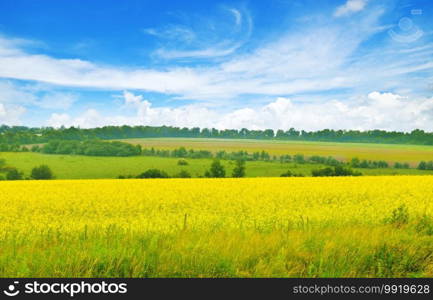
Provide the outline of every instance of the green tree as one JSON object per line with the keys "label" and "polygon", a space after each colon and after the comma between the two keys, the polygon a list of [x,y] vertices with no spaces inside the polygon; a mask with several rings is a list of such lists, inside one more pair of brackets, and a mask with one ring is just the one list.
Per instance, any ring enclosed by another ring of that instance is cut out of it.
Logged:
{"label": "green tree", "polygon": [[245,160],[241,159],[237,159],[239,160],[236,160],[236,164],[232,174],[232,177],[238,178],[243,177],[245,177],[246,171],[246,166]]}
{"label": "green tree", "polygon": [[165,172],[161,170],[157,169],[150,169],[146,171],[137,176],[136,178],[169,178],[169,175]]}
{"label": "green tree", "polygon": [[22,180],[23,178],[23,174],[15,168],[10,168],[6,174],[6,179],[9,180]]}
{"label": "green tree", "polygon": [[418,166],[417,168],[420,170],[426,170],[427,166],[427,163],[425,161],[421,161]]}
{"label": "green tree", "polygon": [[40,165],[40,166],[33,168],[31,172],[31,178],[37,180],[45,180],[52,179],[54,178],[53,173],[50,168],[46,165]]}
{"label": "green tree", "polygon": [[218,159],[215,159],[212,163],[210,168],[209,170],[205,172],[205,177],[221,178],[225,177],[225,169]]}

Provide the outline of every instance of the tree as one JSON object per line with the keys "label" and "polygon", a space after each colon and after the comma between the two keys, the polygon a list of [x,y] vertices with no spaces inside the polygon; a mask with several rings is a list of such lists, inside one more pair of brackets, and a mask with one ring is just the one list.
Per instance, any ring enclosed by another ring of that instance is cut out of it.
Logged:
{"label": "tree", "polygon": [[209,170],[205,172],[205,177],[221,178],[225,177],[225,169],[218,159],[215,159],[212,163],[210,168]]}
{"label": "tree", "polygon": [[326,168],[316,170],[312,170],[312,176],[314,177],[329,176],[360,176],[363,174],[361,173],[353,170],[349,168],[347,168],[340,166],[336,166],[333,168],[328,167]]}
{"label": "tree", "polygon": [[148,170],[142,173],[135,178],[169,178],[169,175],[165,172],[161,170],[157,169],[148,169]]}
{"label": "tree", "polygon": [[9,180],[22,180],[23,178],[23,174],[15,168],[11,168],[6,174],[6,179]]}
{"label": "tree", "polygon": [[418,166],[417,168],[420,170],[426,170],[427,166],[427,163],[425,161],[421,161]]}
{"label": "tree", "polygon": [[32,169],[31,174],[31,178],[37,180],[44,180],[53,179],[54,177],[52,172],[50,168],[46,165],[41,165],[38,167],[36,167]]}
{"label": "tree", "polygon": [[246,168],[245,164],[245,160],[241,159],[237,159],[239,160],[236,160],[236,165],[231,176],[236,178],[245,177],[245,173]]}

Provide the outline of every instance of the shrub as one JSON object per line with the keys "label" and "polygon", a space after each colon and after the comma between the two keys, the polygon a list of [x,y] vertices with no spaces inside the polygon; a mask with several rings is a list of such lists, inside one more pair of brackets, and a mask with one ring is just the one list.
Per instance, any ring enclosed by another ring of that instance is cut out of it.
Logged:
{"label": "shrub", "polygon": [[8,170],[6,174],[6,179],[9,180],[22,180],[23,178],[23,174],[15,168],[12,168]]}
{"label": "shrub", "polygon": [[148,169],[148,170],[144,172],[137,176],[135,177],[138,178],[169,178],[169,175],[165,172],[161,170],[157,169]]}
{"label": "shrub", "polygon": [[312,175],[313,177],[332,176],[360,176],[363,174],[361,173],[353,170],[349,168],[346,168],[342,166],[336,166],[333,168],[329,167],[321,169],[312,170]]}
{"label": "shrub", "polygon": [[190,178],[192,177],[190,173],[189,172],[185,170],[181,170],[175,177],[180,178]]}
{"label": "shrub", "polygon": [[41,166],[33,168],[31,172],[31,178],[37,180],[44,180],[53,179],[54,177],[52,172],[50,168],[46,165],[41,165]]}
{"label": "shrub", "polygon": [[136,178],[132,175],[120,175],[116,178],[121,179],[127,179]]}
{"label": "shrub", "polygon": [[289,170],[285,171],[287,172],[281,174],[280,177],[292,177],[292,172]]}
{"label": "shrub", "polygon": [[178,160],[177,164],[183,166],[189,165],[189,164],[185,159],[181,159],[179,160]]}
{"label": "shrub", "polygon": [[281,174],[280,177],[304,177],[304,175],[300,173],[296,174],[298,173],[293,173],[289,170],[285,171],[287,172]]}

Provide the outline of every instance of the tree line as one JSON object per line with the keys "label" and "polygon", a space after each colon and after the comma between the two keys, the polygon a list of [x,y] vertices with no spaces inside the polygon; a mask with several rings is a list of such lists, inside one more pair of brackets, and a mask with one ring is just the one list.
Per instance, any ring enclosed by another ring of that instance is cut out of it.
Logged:
{"label": "tree line", "polygon": [[[159,169],[153,168],[148,170],[135,176],[131,175],[119,175],[118,178],[121,179],[128,179],[135,178],[139,179],[150,178],[192,178],[191,174],[187,170],[182,170],[178,173],[171,176],[166,172]],[[203,175],[198,177],[213,178],[226,178],[226,171],[225,167],[221,164],[220,160],[216,158],[211,164],[209,169],[205,171]],[[232,172],[231,177],[236,178],[246,177],[246,164],[245,160],[239,159],[235,161],[235,166]],[[185,160],[179,160],[178,163],[180,165],[189,165]]]}
{"label": "tree line", "polygon": [[[133,145],[128,143],[117,141],[87,140],[89,141],[62,140],[53,140],[41,146],[37,145],[31,147],[29,151],[50,154],[65,154],[76,155],[99,156],[138,156],[136,155],[180,158],[202,159],[213,158],[224,160],[264,161],[278,161],[282,163],[294,163],[303,164],[308,163],[321,164],[333,167],[346,164],[330,156],[324,156],[314,155],[307,157],[302,154],[297,154],[293,155],[287,154],[278,156],[270,154],[264,150],[251,153],[243,150],[228,152],[224,150],[213,152],[206,150],[187,149],[182,146],[173,150],[149,148],[142,148],[141,145]],[[358,168],[389,168],[390,166],[386,161],[380,160],[361,160],[355,157],[349,163],[351,167]],[[405,169],[410,168],[408,163],[395,162],[394,168]],[[426,168],[424,169],[429,169],[429,162]]]}
{"label": "tree line", "polygon": [[85,129],[74,127],[62,128],[45,127],[31,128],[23,126],[12,126],[2,125],[0,128],[0,144],[15,145],[44,143],[53,140],[73,140],[106,139],[144,138],[167,137],[208,138],[282,140],[317,141],[340,142],[373,143],[408,144],[433,145],[433,132],[426,132],[420,129],[416,129],[410,132],[405,132],[378,130],[369,130],[365,131],[353,130],[336,130],[328,129],[313,131],[298,130],[291,128],[288,130],[275,130],[271,129],[261,130],[251,130],[244,128],[239,130],[235,129],[226,129],[220,130],[213,128],[184,128],[168,126],[107,126],[96,128]]}
{"label": "tree line", "polygon": [[[203,150],[187,149],[183,147],[176,148],[172,150],[149,148],[142,148],[141,145],[133,145],[128,143],[117,141],[91,140],[80,141],[74,140],[53,140],[41,145],[34,145],[30,148],[23,146],[13,150],[18,151],[26,151],[39,152],[47,154],[61,154],[76,155],[99,156],[139,156],[137,155],[179,158],[204,159],[238,160],[249,161],[279,161],[280,163],[315,164],[320,164],[332,167],[347,165],[353,168],[379,169],[383,168],[410,169],[409,163],[395,162],[393,166],[383,160],[362,160],[356,157],[347,162],[340,161],[331,156],[324,156],[314,155],[307,157],[302,154],[297,154],[293,155],[287,154],[278,156],[270,154],[264,150],[251,153],[243,150],[229,152],[221,150],[214,153],[207,150]],[[417,169],[422,170],[433,170],[433,161],[422,161],[418,164]]]}

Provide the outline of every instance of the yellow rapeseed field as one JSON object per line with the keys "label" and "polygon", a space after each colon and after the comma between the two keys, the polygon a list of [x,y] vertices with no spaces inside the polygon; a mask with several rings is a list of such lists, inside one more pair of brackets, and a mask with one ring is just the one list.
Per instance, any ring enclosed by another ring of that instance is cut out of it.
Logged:
{"label": "yellow rapeseed field", "polygon": [[338,276],[433,276],[433,176],[410,176],[374,177],[198,179],[98,180],[13,181],[0,183],[0,276],[66,277],[70,276],[137,277],[232,277]]}

